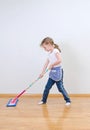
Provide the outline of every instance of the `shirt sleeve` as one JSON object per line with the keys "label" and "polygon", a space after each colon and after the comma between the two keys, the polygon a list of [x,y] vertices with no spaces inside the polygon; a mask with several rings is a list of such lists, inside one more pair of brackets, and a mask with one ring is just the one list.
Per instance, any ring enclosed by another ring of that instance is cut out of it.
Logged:
{"label": "shirt sleeve", "polygon": [[54,49],[54,53],[59,53],[59,50],[58,49]]}

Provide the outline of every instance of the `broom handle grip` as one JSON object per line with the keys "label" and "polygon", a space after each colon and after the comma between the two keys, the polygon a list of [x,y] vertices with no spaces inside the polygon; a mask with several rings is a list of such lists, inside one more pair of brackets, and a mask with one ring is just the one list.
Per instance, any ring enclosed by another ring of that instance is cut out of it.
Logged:
{"label": "broom handle grip", "polygon": [[16,96],[16,98],[19,98],[22,94],[26,92],[26,90],[23,90],[21,93]]}
{"label": "broom handle grip", "polygon": [[23,90],[21,93],[16,96],[13,100],[13,102],[17,99],[22,95],[24,95],[22,94],[26,92],[26,90]]}

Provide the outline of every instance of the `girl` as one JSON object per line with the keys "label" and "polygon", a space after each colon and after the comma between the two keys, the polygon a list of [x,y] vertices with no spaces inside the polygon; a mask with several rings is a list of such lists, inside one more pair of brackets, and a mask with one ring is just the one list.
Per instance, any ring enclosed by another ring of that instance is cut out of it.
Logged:
{"label": "girl", "polygon": [[47,66],[50,71],[48,80],[43,93],[42,100],[37,104],[45,104],[47,102],[47,98],[50,90],[55,83],[56,83],[57,87],[59,92],[61,92],[63,96],[65,101],[66,101],[66,105],[70,105],[71,102],[69,97],[63,85],[63,70],[61,66],[61,55],[60,53],[61,51],[58,45],[54,43],[53,39],[49,38],[51,37],[45,37],[47,38],[43,39],[40,45],[40,46],[44,48],[44,50],[48,52],[49,54],[44,66],[42,71],[39,77],[42,78],[44,75],[47,68]]}

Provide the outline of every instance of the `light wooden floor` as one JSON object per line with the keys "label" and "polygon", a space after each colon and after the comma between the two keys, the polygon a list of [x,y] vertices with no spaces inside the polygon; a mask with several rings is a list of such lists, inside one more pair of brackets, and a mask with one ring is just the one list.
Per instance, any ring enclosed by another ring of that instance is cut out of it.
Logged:
{"label": "light wooden floor", "polygon": [[39,105],[37,104],[40,99],[40,97],[34,97],[30,96],[32,97],[21,97],[16,107],[6,107],[6,105],[8,101],[10,98],[0,98],[0,130],[90,130],[90,97],[71,97],[72,103],[70,107],[66,107],[65,104],[65,103],[62,97],[49,97],[48,99],[48,103],[45,105]]}

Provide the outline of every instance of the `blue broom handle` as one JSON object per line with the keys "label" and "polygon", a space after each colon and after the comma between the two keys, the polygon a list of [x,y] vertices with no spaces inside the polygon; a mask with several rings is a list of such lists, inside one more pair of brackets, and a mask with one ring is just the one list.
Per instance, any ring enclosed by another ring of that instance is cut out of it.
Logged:
{"label": "blue broom handle", "polygon": [[[40,78],[39,77],[28,86],[30,87],[28,87],[15,97],[12,101],[12,103],[16,101],[22,94],[23,96],[23,92],[24,94],[33,84],[37,82]],[[49,70],[47,69],[46,69],[45,73]]]}
{"label": "blue broom handle", "polygon": [[[26,90],[27,90],[34,84],[41,78],[39,77],[29,85],[30,86],[25,89]],[[49,69],[46,69],[45,73],[48,72]]]}

